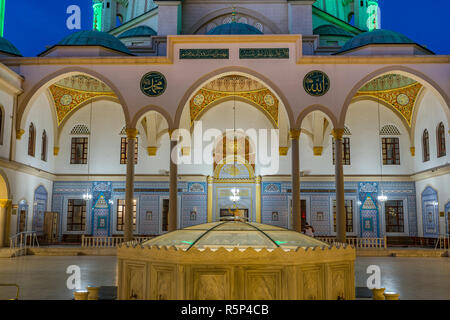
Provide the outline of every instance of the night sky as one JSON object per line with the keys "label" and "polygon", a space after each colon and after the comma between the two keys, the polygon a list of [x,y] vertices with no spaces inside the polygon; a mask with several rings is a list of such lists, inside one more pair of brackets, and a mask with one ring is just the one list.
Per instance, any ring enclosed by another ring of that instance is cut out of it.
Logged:
{"label": "night sky", "polygon": [[[92,29],[92,0],[30,0],[26,1],[6,0],[6,13],[4,37],[12,42],[24,56],[35,56],[45,50],[47,46],[54,45],[67,35],[73,31],[66,28],[66,20],[69,15],[66,12],[67,6],[75,4],[81,7],[82,29]],[[450,10],[450,1],[444,0],[425,1],[421,0],[379,0],[380,7],[382,12],[381,21],[381,28],[401,32],[416,42],[439,54],[450,54],[450,37],[448,29],[448,17]]]}

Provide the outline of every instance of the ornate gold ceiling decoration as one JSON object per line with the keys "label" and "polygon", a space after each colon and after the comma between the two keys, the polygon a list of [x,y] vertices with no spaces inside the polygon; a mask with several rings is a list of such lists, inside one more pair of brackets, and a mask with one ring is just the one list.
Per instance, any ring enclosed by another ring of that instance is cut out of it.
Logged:
{"label": "ornate gold ceiling decoration", "polygon": [[423,86],[419,82],[414,82],[414,83],[404,87],[392,89],[371,91],[358,91],[355,96],[355,98],[360,97],[369,97],[381,100],[391,106],[395,110],[406,120],[407,124],[411,127],[412,116],[414,107],[419,93]]}
{"label": "ornate gold ceiling decoration", "polygon": [[232,97],[238,97],[253,103],[266,113],[276,126],[278,126],[278,113],[279,101],[273,92],[257,81],[241,76],[225,76],[212,81],[207,84],[196,92],[190,101],[190,111],[191,127],[194,122],[206,108],[216,101]]}
{"label": "ornate gold ceiling decoration", "polygon": [[79,91],[98,92],[113,92],[113,90],[103,82],[88,76],[82,75],[77,75],[73,76],[67,77],[55,83],[55,85],[62,87]]}
{"label": "ornate gold ceiling decoration", "polygon": [[87,101],[95,98],[102,97],[111,97],[116,98],[114,92],[110,91],[90,91],[78,90],[66,87],[64,87],[54,84],[49,87],[50,92],[51,94],[56,108],[58,125],[60,125],[70,112],[74,110]]}

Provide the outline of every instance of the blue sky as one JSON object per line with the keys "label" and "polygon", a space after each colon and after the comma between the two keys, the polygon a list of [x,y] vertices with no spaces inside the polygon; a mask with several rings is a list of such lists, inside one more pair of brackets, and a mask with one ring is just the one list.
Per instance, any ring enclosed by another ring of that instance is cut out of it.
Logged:
{"label": "blue sky", "polygon": [[[6,8],[5,31],[4,36],[14,44],[24,56],[34,56],[44,51],[47,46],[54,45],[72,31],[67,29],[66,24],[67,15],[66,10],[69,5],[75,4],[80,6],[82,15],[82,29],[92,29],[92,0],[30,0],[24,1],[6,0]],[[383,29],[388,29],[402,33],[438,54],[450,54],[450,36],[448,30],[448,14],[450,10],[450,0],[442,0],[427,1],[419,0],[379,0],[382,16],[381,23]]]}

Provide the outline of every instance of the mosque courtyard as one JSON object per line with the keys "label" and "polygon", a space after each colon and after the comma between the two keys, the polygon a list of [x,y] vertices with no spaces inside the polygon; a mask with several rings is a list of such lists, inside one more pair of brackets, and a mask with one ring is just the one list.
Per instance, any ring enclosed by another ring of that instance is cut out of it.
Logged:
{"label": "mosque courtyard", "polygon": [[[20,288],[20,299],[59,300],[69,300],[73,298],[72,290],[67,289],[66,283],[70,275],[66,271],[69,266],[76,265],[81,268],[81,284],[83,288],[89,285],[100,286],[115,286],[117,279],[117,269],[116,264],[117,260],[115,256],[27,256],[12,259],[6,258],[0,258],[0,283],[17,283]],[[366,272],[368,265],[378,265],[381,270],[381,284],[386,290],[398,292],[401,300],[450,300],[450,259],[446,257],[435,258],[357,257],[355,264],[356,287],[365,287],[368,276]],[[13,298],[16,293],[14,288],[0,288],[0,299]]]}

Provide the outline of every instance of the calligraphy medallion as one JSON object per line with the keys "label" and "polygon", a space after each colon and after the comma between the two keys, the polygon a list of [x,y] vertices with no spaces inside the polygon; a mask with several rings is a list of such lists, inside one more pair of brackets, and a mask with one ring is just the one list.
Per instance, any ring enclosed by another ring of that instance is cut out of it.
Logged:
{"label": "calligraphy medallion", "polygon": [[143,93],[148,96],[155,97],[161,95],[165,91],[167,84],[166,77],[165,79],[164,75],[158,72],[154,71],[153,71],[144,75],[141,80],[140,86]]}
{"label": "calligraphy medallion", "polygon": [[327,75],[320,71],[315,70],[308,73],[305,77],[303,81],[303,85],[305,90],[309,95],[314,96],[322,96],[326,94],[330,87],[330,81]]}

